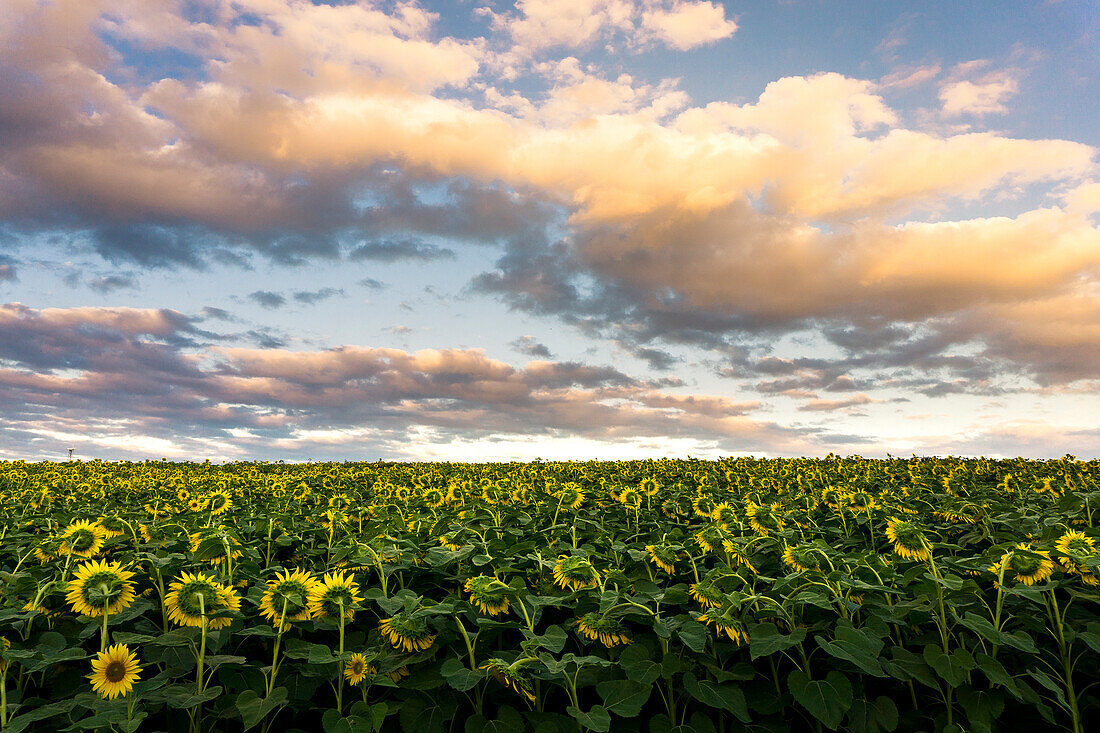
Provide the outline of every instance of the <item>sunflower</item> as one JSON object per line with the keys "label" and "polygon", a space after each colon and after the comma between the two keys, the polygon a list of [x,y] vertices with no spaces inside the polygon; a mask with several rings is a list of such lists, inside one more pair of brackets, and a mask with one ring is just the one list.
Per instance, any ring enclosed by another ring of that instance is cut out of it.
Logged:
{"label": "sunflower", "polygon": [[725,595],[722,591],[715,583],[705,580],[698,583],[691,584],[689,588],[690,594],[693,598],[705,608],[717,608],[723,605],[725,601]]}
{"label": "sunflower", "polygon": [[0,637],[0,673],[6,672],[7,668],[9,667],[10,661],[4,656],[4,652],[11,648],[11,642],[5,637]]}
{"label": "sunflower", "polygon": [[589,612],[577,620],[578,631],[586,638],[592,641],[598,641],[608,648],[618,645],[626,645],[632,643],[625,628],[618,620],[606,615],[602,615],[596,612]]}
{"label": "sunflower", "polygon": [[715,506],[711,514],[711,518],[717,523],[723,527],[727,527],[731,524],[736,522],[738,518],[736,511],[728,502],[721,502]]}
{"label": "sunflower", "polygon": [[99,519],[98,523],[104,534],[105,538],[111,538],[121,536],[125,533],[126,525],[121,521],[119,517],[112,515],[108,515]]}
{"label": "sunflower", "polygon": [[894,552],[903,557],[919,561],[928,561],[931,557],[931,546],[920,527],[915,523],[895,518],[891,518],[888,522],[886,532],[888,539],[894,543]]}
{"label": "sunflower", "polygon": [[576,484],[571,482],[564,485],[563,488],[553,495],[558,498],[559,506],[572,510],[575,510],[581,506],[585,499],[585,492]]}
{"label": "sunflower", "polygon": [[1082,532],[1074,530],[1070,530],[1063,535],[1055,544],[1056,549],[1060,552],[1066,555],[1087,556],[1095,552],[1095,540]]}
{"label": "sunflower", "polygon": [[434,642],[436,636],[431,634],[426,619],[422,617],[417,617],[403,611],[390,618],[384,619],[379,623],[379,629],[395,649],[407,652],[421,651],[430,648]]}
{"label": "sunflower", "polygon": [[318,581],[307,572],[302,570],[285,570],[280,574],[276,574],[275,578],[268,582],[260,604],[261,615],[268,619],[274,627],[278,625],[280,617],[283,617],[283,631],[289,629],[291,622],[308,620],[313,617],[309,607],[309,598]]}
{"label": "sunflower", "polygon": [[706,625],[714,627],[718,638],[724,633],[733,643],[741,645],[749,643],[749,635],[743,624],[738,620],[731,617],[728,612],[715,608],[710,608],[698,616],[696,620]]}
{"label": "sunflower", "polygon": [[334,572],[325,574],[322,580],[314,582],[309,598],[309,609],[314,617],[337,618],[342,613],[345,620],[351,620],[365,599],[359,594],[359,587],[354,580],[354,575],[350,573],[345,574]]}
{"label": "sunflower", "polygon": [[705,553],[709,553],[722,546],[722,542],[726,539],[727,533],[721,525],[715,524],[709,524],[696,532],[693,536],[695,542]]}
{"label": "sunflower", "polygon": [[169,584],[169,592],[165,597],[165,604],[170,619],[178,625],[201,627],[205,617],[208,629],[215,630],[229,626],[232,619],[225,615],[211,616],[229,611],[238,611],[240,607],[240,600],[233,588],[217,583],[213,577],[200,572],[194,574],[183,572],[178,581]]}
{"label": "sunflower", "polygon": [[216,516],[223,514],[231,508],[232,504],[232,499],[227,490],[220,489],[206,495],[203,500],[203,505],[205,509],[209,511],[211,515]]}
{"label": "sunflower", "polygon": [[560,587],[567,590],[579,591],[585,588],[596,587],[599,583],[599,574],[588,560],[581,556],[571,556],[561,555],[553,568],[552,573],[555,580]]}
{"label": "sunflower", "polygon": [[759,505],[749,500],[746,504],[745,513],[753,530],[759,535],[768,536],[773,531],[778,532],[784,529],[785,523],[780,513],[779,504],[775,503],[764,505]]}
{"label": "sunflower", "polygon": [[135,599],[134,584],[131,579],[135,574],[124,569],[120,563],[110,563],[94,560],[82,565],[69,583],[66,599],[75,612],[95,619],[105,614],[113,615],[129,607]]}
{"label": "sunflower", "polygon": [[519,672],[519,666],[511,665],[499,658],[491,658],[478,668],[485,670],[487,677],[491,676],[504,686],[524,697],[530,702],[534,702],[535,696],[528,687],[526,682]]}
{"label": "sunflower", "polygon": [[60,552],[77,557],[88,558],[95,556],[101,551],[106,534],[102,527],[87,520],[79,520],[72,523],[62,531],[61,536]]}
{"label": "sunflower", "polygon": [[1016,581],[1028,586],[1043,582],[1051,577],[1054,569],[1054,565],[1047,551],[1035,550],[1023,543],[1018,543],[1014,549],[1003,554],[999,561],[990,566],[990,571],[999,577],[1003,571],[1005,578],[1013,577]]}
{"label": "sunflower", "polygon": [[646,495],[651,497],[656,495],[659,491],[660,486],[657,480],[652,477],[647,477],[640,482],[638,489]]}
{"label": "sunflower", "polygon": [[626,507],[636,510],[640,508],[642,501],[642,496],[635,488],[627,487],[619,494],[618,501]]}
{"label": "sunflower", "polygon": [[695,515],[704,518],[711,518],[716,505],[712,497],[706,494],[699,494],[692,500],[692,507]]}
{"label": "sunflower", "polygon": [[123,644],[116,644],[98,653],[91,663],[93,672],[88,677],[94,690],[101,698],[110,699],[127,695],[132,691],[134,683],[140,679],[140,667],[136,656]]}
{"label": "sunflower", "polygon": [[374,674],[374,668],[368,664],[365,656],[359,653],[353,653],[346,663],[344,671],[344,677],[352,686],[356,686],[361,682],[370,674]]}
{"label": "sunflower", "polygon": [[512,589],[496,578],[491,576],[481,575],[467,579],[464,588],[470,595],[470,602],[479,608],[481,612],[491,616],[498,616],[508,611],[510,602],[508,594]]}
{"label": "sunflower", "polygon": [[728,556],[731,565],[739,565],[744,567],[754,574],[759,573],[749,558],[749,551],[746,544],[742,544],[743,541],[736,541],[732,538],[723,539],[722,545]]}
{"label": "sunflower", "polygon": [[646,545],[644,550],[648,553],[650,562],[656,565],[670,575],[675,574],[675,561],[678,553],[668,543],[663,543],[658,545]]}
{"label": "sunflower", "polygon": [[799,572],[807,572],[820,569],[820,560],[818,556],[818,552],[815,548],[805,545],[800,545],[795,547],[787,546],[784,550],[782,557],[783,562],[793,569]]}
{"label": "sunflower", "polygon": [[53,555],[40,547],[34,547],[34,555],[40,564],[47,564],[56,558]]}
{"label": "sunflower", "polygon": [[452,552],[456,552],[461,549],[464,545],[458,544],[460,531],[455,531],[441,535],[438,539],[439,544]]}

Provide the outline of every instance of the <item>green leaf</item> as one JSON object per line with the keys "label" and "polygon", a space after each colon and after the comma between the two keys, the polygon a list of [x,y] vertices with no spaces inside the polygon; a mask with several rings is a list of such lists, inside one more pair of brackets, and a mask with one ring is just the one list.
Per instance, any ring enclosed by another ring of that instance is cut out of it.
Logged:
{"label": "green leaf", "polygon": [[924,660],[922,656],[901,647],[895,646],[890,649],[892,660],[880,660],[881,667],[891,676],[902,681],[916,680],[933,689],[938,689],[939,685],[931,669]]}
{"label": "green leaf", "polygon": [[750,639],[749,649],[750,656],[753,660],[786,650],[802,642],[806,637],[806,629],[797,627],[789,636],[781,634],[775,624],[769,622],[758,624],[750,624],[748,628]]}
{"label": "green leaf", "polygon": [[848,714],[848,721],[853,733],[888,733],[896,728],[899,720],[898,711],[894,702],[889,697],[879,696],[873,704],[868,700],[855,698]]}
{"label": "green leaf", "polygon": [[958,698],[960,706],[965,711],[974,733],[990,733],[994,722],[1004,711],[1004,698],[998,691],[979,691],[969,687],[964,687],[958,691]]}
{"label": "green leaf", "polygon": [[883,640],[869,630],[856,629],[849,621],[841,620],[836,627],[835,641],[827,641],[819,637],[818,642],[819,646],[832,656],[849,661],[867,673],[879,677],[887,676],[878,661],[878,657],[884,645]]}
{"label": "green leaf", "polygon": [[642,644],[634,644],[627,647],[620,656],[618,662],[628,679],[643,684],[651,684],[661,676],[661,666],[650,659],[648,650]]}
{"label": "green leaf", "polygon": [[440,671],[451,687],[459,691],[464,692],[473,688],[486,677],[484,672],[471,670],[462,664],[460,660],[452,657],[444,661]]}
{"label": "green leaf", "polygon": [[984,673],[991,683],[999,685],[1006,689],[1017,699],[1023,701],[1023,696],[1014,678],[1009,675],[1001,663],[995,659],[982,653],[978,653],[975,659],[977,667]]}
{"label": "green leaf", "polygon": [[584,727],[597,733],[606,733],[609,731],[611,718],[606,709],[600,705],[596,705],[586,713],[581,711],[577,708],[572,706],[567,707],[566,712],[580,723]]}
{"label": "green leaf", "polygon": [[1029,635],[1022,631],[1010,634],[996,629],[989,620],[972,612],[967,612],[961,620],[962,624],[978,634],[988,641],[1001,646],[1012,646],[1026,653],[1037,654],[1039,650]]}
{"label": "green leaf", "polygon": [[831,730],[835,730],[853,703],[853,690],[847,677],[838,671],[829,671],[824,680],[811,680],[801,669],[788,674],[787,682],[788,688],[796,700],[823,724]]}
{"label": "green leaf", "polygon": [[956,649],[951,655],[947,655],[942,648],[936,645],[927,645],[924,650],[924,659],[934,671],[952,687],[958,687],[964,683],[968,672],[976,668],[976,664],[970,652],[965,649]]}
{"label": "green leaf", "polygon": [[737,684],[720,684],[711,680],[697,680],[693,673],[689,672],[683,676],[684,688],[693,698],[713,708],[727,710],[744,723],[748,723],[750,719],[745,695]]}
{"label": "green leaf", "polygon": [[607,711],[621,717],[632,717],[637,716],[651,695],[652,689],[651,684],[643,684],[630,680],[609,680],[597,684],[596,689]]}
{"label": "green leaf", "polygon": [[687,620],[678,628],[676,633],[688,648],[697,653],[704,653],[708,635],[706,626],[694,620]]}
{"label": "green leaf", "polygon": [[239,694],[236,701],[236,707],[242,718],[246,731],[257,724],[272,711],[286,704],[287,700],[287,692],[285,687],[278,687],[273,689],[271,695],[263,699],[253,690],[247,690]]}

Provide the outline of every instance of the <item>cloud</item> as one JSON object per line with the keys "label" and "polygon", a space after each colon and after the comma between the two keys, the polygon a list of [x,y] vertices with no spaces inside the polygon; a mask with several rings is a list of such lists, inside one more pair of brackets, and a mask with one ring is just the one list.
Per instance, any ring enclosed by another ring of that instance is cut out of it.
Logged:
{"label": "cloud", "polygon": [[734,21],[725,19],[725,8],[720,4],[704,1],[677,0],[667,7],[653,7],[642,12],[641,26],[670,47],[683,51],[718,41],[732,36],[738,27]]}
{"label": "cloud", "polygon": [[839,399],[811,399],[801,405],[798,409],[804,411],[834,411],[882,401],[874,398],[862,393],[852,397]]}
{"label": "cloud", "polygon": [[975,74],[989,65],[984,59],[955,65],[949,79],[940,86],[939,93],[943,115],[950,117],[965,115],[979,116],[993,114],[1005,114],[1008,110],[1005,102],[1019,92],[1019,71],[1014,69],[995,70],[979,75]]}
{"label": "cloud", "polygon": [[297,291],[293,293],[293,299],[297,302],[307,305],[312,305],[334,297],[344,295],[343,289],[327,287],[312,291]]}
{"label": "cloud", "polygon": [[[768,444],[803,451],[821,432],[782,428],[748,417],[761,406],[714,395],[672,394],[657,383],[633,377],[613,368],[573,362],[531,361],[521,368],[490,358],[482,350],[452,349],[405,350],[351,346],[312,351],[217,346],[193,341],[197,333],[188,317],[169,311],[91,308],[37,310],[11,303],[0,308],[0,404],[5,409],[4,444],[7,448],[34,445],[22,432],[60,439],[83,432],[82,444],[112,432],[111,424],[158,441],[180,438],[180,445],[196,450],[201,446],[236,453],[257,449],[270,456],[262,441],[293,441],[308,455],[311,434],[361,431],[367,425],[381,442],[395,441],[423,430],[464,437],[564,435],[600,441],[666,436],[750,449]],[[43,408],[57,415],[47,430],[37,420]]]}
{"label": "cloud", "polygon": [[348,259],[353,261],[370,260],[384,262],[392,262],[406,260],[430,261],[444,259],[452,259],[456,256],[453,250],[424,242],[410,239],[403,240],[368,242],[355,247],[348,254]]}
{"label": "cloud", "polygon": [[284,295],[271,291],[259,290],[248,294],[247,298],[266,309],[276,309],[280,308],[286,304],[287,300]]}
{"label": "cloud", "polygon": [[101,294],[109,294],[118,290],[125,289],[136,289],[138,285],[137,281],[133,275],[127,274],[110,274],[94,277],[88,281],[88,286],[93,290]]}
{"label": "cloud", "polygon": [[553,358],[550,350],[546,345],[539,342],[531,336],[522,336],[509,343],[513,350],[526,355],[543,359]]}

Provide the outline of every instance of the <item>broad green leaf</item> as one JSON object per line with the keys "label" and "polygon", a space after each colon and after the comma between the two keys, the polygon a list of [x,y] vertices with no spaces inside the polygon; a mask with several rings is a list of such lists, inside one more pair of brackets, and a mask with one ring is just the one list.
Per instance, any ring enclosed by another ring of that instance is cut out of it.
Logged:
{"label": "broad green leaf", "polygon": [[827,673],[824,680],[812,680],[800,669],[789,674],[787,680],[788,688],[796,700],[817,719],[831,730],[836,730],[844,716],[851,706],[853,699],[853,692],[851,684],[846,676],[835,670]]}
{"label": "broad green leaf", "polygon": [[748,723],[750,719],[745,696],[740,687],[732,683],[720,684],[711,680],[697,680],[694,674],[687,672],[683,678],[684,689],[695,699],[713,708],[727,710],[744,723]]}

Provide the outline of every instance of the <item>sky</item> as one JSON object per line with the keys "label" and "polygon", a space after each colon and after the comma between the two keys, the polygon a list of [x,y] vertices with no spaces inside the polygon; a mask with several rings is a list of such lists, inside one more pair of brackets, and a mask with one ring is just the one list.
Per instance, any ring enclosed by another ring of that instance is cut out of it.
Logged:
{"label": "sky", "polygon": [[0,458],[204,460],[571,460],[675,457],[863,455],[1100,456],[1100,6],[1090,0],[977,2],[616,0],[369,0],[325,3],[300,0],[3,0],[0,11]]}

